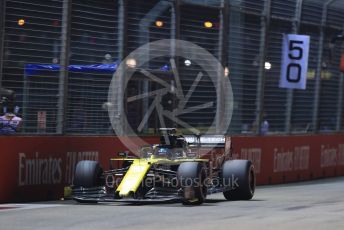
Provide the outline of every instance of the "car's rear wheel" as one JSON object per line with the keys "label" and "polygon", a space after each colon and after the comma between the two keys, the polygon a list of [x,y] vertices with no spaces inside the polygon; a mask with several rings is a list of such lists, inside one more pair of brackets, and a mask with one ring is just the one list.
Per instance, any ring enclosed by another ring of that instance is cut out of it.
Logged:
{"label": "car's rear wheel", "polygon": [[88,188],[92,187],[99,186],[102,184],[101,176],[102,176],[103,171],[98,161],[94,161],[84,160],[86,161],[81,161],[77,164],[74,177],[73,184],[74,186],[78,186]]}
{"label": "car's rear wheel", "polygon": [[201,204],[205,201],[207,193],[207,187],[205,183],[206,177],[206,170],[205,165],[199,162],[184,162],[179,166],[178,171],[178,178],[179,184],[182,189],[183,193],[182,203],[185,205],[197,205]]}
{"label": "car's rear wheel", "polygon": [[229,160],[224,163],[222,170],[222,176],[223,184],[227,191],[223,192],[224,196],[227,200],[249,200],[253,197],[255,190],[256,183],[254,169],[253,165],[251,161],[245,160]]}

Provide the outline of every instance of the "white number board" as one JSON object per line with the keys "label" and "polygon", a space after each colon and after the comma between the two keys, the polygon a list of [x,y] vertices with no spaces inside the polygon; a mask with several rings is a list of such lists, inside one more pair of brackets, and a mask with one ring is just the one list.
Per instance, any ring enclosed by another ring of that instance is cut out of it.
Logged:
{"label": "white number board", "polygon": [[306,35],[284,34],[283,37],[282,60],[281,69],[280,82],[279,87],[283,88],[298,89],[306,89],[306,86],[308,65],[309,47],[310,37]]}

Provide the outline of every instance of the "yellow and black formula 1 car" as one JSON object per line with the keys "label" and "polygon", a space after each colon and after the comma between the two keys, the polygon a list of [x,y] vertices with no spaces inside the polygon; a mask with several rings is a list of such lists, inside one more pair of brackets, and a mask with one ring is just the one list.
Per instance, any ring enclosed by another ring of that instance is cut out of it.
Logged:
{"label": "yellow and black formula 1 car", "polygon": [[[208,194],[222,192],[227,200],[248,200],[253,197],[255,189],[255,177],[253,165],[249,160],[231,160],[230,138],[222,136],[188,136],[176,135],[175,129],[164,129],[168,136],[162,136],[160,144],[142,147],[140,151],[140,157],[130,157],[123,153],[119,153],[119,158],[110,159],[110,170],[104,171],[97,161],[82,161],[77,164],[72,187],[72,196],[74,200],[85,203],[121,201],[125,202],[180,201],[184,204],[198,205],[204,202]],[[214,147],[221,147],[226,149],[221,153],[209,158],[200,157],[202,150],[209,149]],[[121,163],[121,167],[113,169],[111,166],[114,161]]]}

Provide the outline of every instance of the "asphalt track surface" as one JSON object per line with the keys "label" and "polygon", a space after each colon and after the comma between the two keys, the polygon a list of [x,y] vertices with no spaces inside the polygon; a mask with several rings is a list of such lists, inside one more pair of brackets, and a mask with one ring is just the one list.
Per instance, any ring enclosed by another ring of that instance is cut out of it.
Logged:
{"label": "asphalt track surface", "polygon": [[267,186],[258,187],[254,199],[250,201],[225,201],[222,194],[215,194],[208,197],[208,201],[200,206],[186,207],[179,203],[164,203],[144,205],[122,204],[123,203],[87,205],[78,204],[73,201],[57,201],[40,203],[18,204],[0,204],[0,230],[25,229],[44,230],[57,229],[61,230],[78,229],[82,230],[95,229],[172,229],[176,230],[183,229],[257,229],[261,230],[268,229],[301,229],[324,230],[344,229],[344,177],[320,180],[315,181],[283,185]]}

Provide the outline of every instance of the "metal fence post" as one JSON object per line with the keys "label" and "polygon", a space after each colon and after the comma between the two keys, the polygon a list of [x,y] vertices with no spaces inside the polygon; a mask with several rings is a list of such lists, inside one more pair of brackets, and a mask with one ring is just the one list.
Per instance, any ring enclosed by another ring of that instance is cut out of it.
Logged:
{"label": "metal fence post", "polygon": [[335,0],[329,0],[325,2],[322,12],[322,17],[321,22],[318,52],[317,61],[317,65],[315,75],[315,84],[314,99],[314,103],[313,108],[314,106],[312,121],[312,125],[314,133],[318,132],[319,127],[318,126],[318,118],[320,98],[321,82],[322,60],[324,44],[325,29],[327,18],[327,14],[328,6]]}
{"label": "metal fence post", "polygon": [[342,124],[343,119],[342,118],[343,106],[342,108],[343,100],[343,90],[342,90],[344,86],[344,74],[342,71],[339,76],[339,84],[338,99],[337,108],[338,108],[337,112],[336,127],[336,131],[339,132],[340,132]]}
{"label": "metal fence post", "polygon": [[[230,74],[231,84],[236,84],[236,87],[232,87],[234,99],[233,104],[234,111],[232,117],[229,129],[230,133],[240,133],[242,128],[242,108],[243,88],[243,84],[244,79],[243,74],[240,70],[244,64],[242,60],[243,60],[243,44],[241,41],[244,37],[242,33],[244,17],[242,12],[235,10],[241,8],[245,1],[240,0],[238,1],[232,1],[229,7],[229,11],[228,18],[229,22],[228,29],[229,27],[228,37],[228,41],[226,41],[228,44],[227,55],[229,64],[237,63],[231,67]],[[235,52],[235,56],[231,55]],[[239,100],[235,99],[239,97]]]}
{"label": "metal fence post", "polygon": [[4,0],[0,2],[0,10],[1,14],[0,19],[0,89],[2,86],[2,82],[3,64],[4,44],[5,26],[5,18],[6,0]]}
{"label": "metal fence post", "polygon": [[228,44],[226,41],[228,40],[229,26],[229,2],[225,0],[223,3],[223,6],[221,10],[222,12],[222,21],[223,19],[222,26],[222,48],[220,56],[221,58],[221,63],[223,66],[227,65],[227,61],[228,59],[227,54]]}
{"label": "metal fence post", "polygon": [[264,9],[263,13],[261,17],[261,29],[260,37],[259,60],[259,65],[257,86],[256,109],[256,117],[257,125],[256,134],[260,134],[260,124],[262,123],[263,117],[264,104],[265,82],[265,60],[267,55],[268,41],[268,37],[270,24],[271,10],[271,0],[266,0],[264,5]]}
{"label": "metal fence post", "polygon": [[[224,49],[224,35],[225,33],[224,28],[229,25],[227,24],[226,26],[225,22],[226,18],[226,13],[225,4],[223,0],[221,0],[221,8],[219,12],[219,20],[220,22],[219,27],[220,25],[218,37],[219,38],[218,47],[218,51],[217,55],[220,62],[223,67],[224,61],[224,57],[223,53]],[[217,79],[217,87],[216,85],[217,91],[217,98],[216,119],[215,117],[216,125],[216,134],[217,132],[218,134],[222,127],[221,126],[221,111],[223,107],[221,103],[226,99],[222,97],[222,89],[221,85],[222,83],[221,79]],[[224,71],[222,74],[221,72],[221,68],[218,68],[218,72],[217,74],[218,78],[224,75]]]}
{"label": "metal fence post", "polygon": [[180,11],[181,4],[181,0],[176,0],[174,1],[175,13],[175,37],[176,39],[180,39],[180,26],[181,10]]}
{"label": "metal fence post", "polygon": [[[155,6],[147,13],[142,18],[139,23],[139,36],[140,36],[139,40],[140,46],[149,43],[150,39],[150,30],[149,28],[152,22],[154,22],[166,9],[171,8],[174,6],[170,2],[160,1],[158,2],[157,2]],[[140,93],[145,93],[149,92],[149,81],[147,80],[143,80],[141,88],[142,92]],[[143,101],[143,107],[142,114],[146,114],[148,110],[149,106],[149,102],[148,98],[144,98]],[[150,54],[150,50],[148,50],[144,55],[147,59],[148,60],[149,60]],[[148,123],[146,123],[143,130],[147,132],[148,128]],[[145,67],[149,68],[149,62],[142,66]]]}
{"label": "metal fence post", "polygon": [[[287,94],[287,106],[285,124],[285,131],[286,133],[290,133],[291,131],[291,118],[292,114],[293,98],[293,94],[294,90],[292,89],[288,89]],[[302,11],[302,6],[303,0],[297,0],[296,3],[296,9],[292,27],[292,32],[293,34],[297,34],[299,31],[301,17]]]}
{"label": "metal fence post", "polygon": [[118,3],[118,39],[117,43],[118,47],[118,59],[122,61],[124,58],[126,54],[125,55],[126,43],[126,34],[127,26],[125,18],[126,20],[126,4],[125,0],[119,0]]}
{"label": "metal fence post", "polygon": [[[127,38],[126,35],[127,27],[126,16],[126,9],[127,9],[125,0],[119,0],[118,15],[118,40],[117,45],[118,43],[118,60],[123,61],[123,60],[127,54],[126,53]],[[116,104],[118,113],[116,117],[110,117],[110,119],[119,119],[119,122],[112,122],[117,125],[116,130],[116,134],[120,136],[124,134],[127,128],[128,127],[124,127],[124,121],[125,107],[126,105],[122,102],[125,100],[119,100],[117,106]],[[125,73],[121,72],[120,81],[120,83],[118,87],[116,87],[116,91],[118,92],[118,95],[122,95],[125,96],[124,93],[125,92],[124,85]]]}
{"label": "metal fence post", "polygon": [[171,23],[170,33],[171,45],[170,50],[172,58],[173,57],[175,57],[176,49],[175,45],[175,41],[172,39],[176,39],[176,24],[177,26],[176,19],[176,4],[171,4],[171,19],[170,17]]}
{"label": "metal fence post", "polygon": [[343,90],[342,90],[344,86],[344,74],[342,73],[340,73],[339,80],[339,91],[337,107],[338,108],[337,113],[336,126],[336,130],[338,133],[341,129],[342,123],[342,116],[343,108],[342,110],[343,96]]}
{"label": "metal fence post", "polygon": [[72,0],[64,0],[63,3],[62,21],[61,42],[60,67],[59,82],[58,104],[57,119],[57,123],[56,132],[59,134],[64,134],[66,126],[66,111],[67,107],[68,89],[68,73],[70,42],[71,18],[71,14]]}

